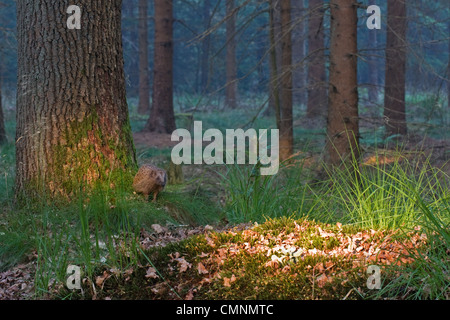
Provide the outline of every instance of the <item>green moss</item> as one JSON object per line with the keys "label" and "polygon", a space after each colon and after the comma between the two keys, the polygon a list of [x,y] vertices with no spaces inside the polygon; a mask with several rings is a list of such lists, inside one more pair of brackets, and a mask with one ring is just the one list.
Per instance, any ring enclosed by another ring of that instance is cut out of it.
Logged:
{"label": "green moss", "polygon": [[[99,115],[93,110],[82,122],[76,120],[68,125],[62,138],[64,142],[53,147],[54,161],[46,176],[47,186],[51,194],[61,193],[69,196],[78,192],[99,188],[114,188],[119,185],[127,190],[131,190],[132,178],[137,170],[135,154],[130,125],[128,119],[121,129],[119,139],[107,139],[99,124]],[[115,141],[119,141],[118,145]]]}

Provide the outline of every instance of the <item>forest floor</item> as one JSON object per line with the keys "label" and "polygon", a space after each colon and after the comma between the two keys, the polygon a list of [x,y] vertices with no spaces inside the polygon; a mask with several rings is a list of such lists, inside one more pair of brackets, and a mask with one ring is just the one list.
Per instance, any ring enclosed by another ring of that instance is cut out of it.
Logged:
{"label": "forest floor", "polygon": [[[83,278],[84,291],[80,294],[73,294],[61,284],[57,285],[40,299],[52,299],[71,296],[77,299],[176,299],[351,299],[363,299],[374,293],[366,287],[370,274],[367,269],[370,264],[380,267],[381,286],[399,277],[408,277],[403,267],[414,263],[419,254],[419,250],[427,244],[427,236],[419,227],[407,234],[393,231],[349,228],[339,223],[332,225],[305,220],[284,219],[269,221],[261,225],[246,223],[216,229],[210,225],[192,228],[172,228],[156,224],[149,230],[142,230],[139,241],[146,258],[136,265],[123,270],[105,267],[100,268],[93,279]],[[25,262],[0,274],[0,300],[14,300],[33,299],[35,294],[33,281],[36,270],[36,253],[32,252]],[[411,298],[419,289],[411,284],[396,299]],[[450,299],[450,293],[447,289],[446,299]]]}
{"label": "forest floor", "polygon": [[[88,227],[91,234],[87,239],[93,247],[103,233],[95,229],[95,219],[99,219],[101,229],[113,220],[143,217],[143,223],[131,232],[122,226],[115,229],[112,236],[114,245],[96,256],[103,262],[95,264],[82,275],[82,291],[67,290],[65,270],[59,270],[58,252],[48,253],[54,245],[63,251],[70,243],[56,236],[65,226],[56,220],[43,229],[43,238],[36,236],[15,264],[0,273],[0,300],[57,299],[163,299],[167,300],[224,299],[450,299],[450,280],[448,238],[448,221],[450,209],[447,202],[445,182],[438,186],[444,195],[425,195],[434,215],[428,220],[427,209],[416,203],[415,195],[407,194],[409,186],[403,185],[403,180],[411,180],[419,191],[435,188],[437,178],[445,181],[450,174],[448,140],[411,135],[400,150],[394,145],[385,144],[384,148],[366,147],[360,167],[367,180],[364,191],[352,190],[350,185],[345,185],[346,173],[319,183],[316,177],[320,151],[299,152],[299,166],[281,168],[279,180],[258,182],[243,171],[236,171],[236,181],[227,175],[237,168],[195,165],[183,167],[184,184],[167,187],[155,204],[143,202],[139,195],[126,195],[126,206],[121,209],[119,203],[99,203],[106,216],[92,212],[95,217]],[[166,168],[172,147],[179,142],[170,141],[171,136],[142,133],[135,130],[134,137],[139,163],[151,162]],[[20,232],[7,225],[0,210],[0,242],[13,248],[23,242]],[[368,281],[374,277],[368,270],[370,265],[380,268],[380,290],[372,290]],[[66,209],[72,227],[78,227],[81,216]],[[304,132],[314,131],[310,123],[296,123],[296,130]],[[82,243],[82,236],[73,231],[67,239],[74,237],[70,245]],[[9,250],[0,251],[0,267]],[[243,208],[253,210],[258,216],[247,216]],[[72,259],[73,249],[69,249],[66,262]],[[16,221],[20,230],[28,222]],[[397,216],[411,214],[412,221]],[[440,212],[442,208],[448,208],[442,217]],[[2,234],[12,242],[2,241]],[[6,205],[2,214],[9,214]],[[42,282],[43,269],[47,278]],[[86,252],[88,261],[93,257]],[[301,139],[296,148],[304,143]]]}

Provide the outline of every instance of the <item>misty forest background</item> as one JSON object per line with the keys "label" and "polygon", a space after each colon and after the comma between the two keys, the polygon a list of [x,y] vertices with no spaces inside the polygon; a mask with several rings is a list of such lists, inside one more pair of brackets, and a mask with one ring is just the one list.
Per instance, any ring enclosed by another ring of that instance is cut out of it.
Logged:
{"label": "misty forest background", "polygon": [[[450,10],[448,0],[375,1],[321,0],[154,0],[111,1],[106,7],[86,10],[94,26],[79,30],[80,38],[68,36],[54,37],[53,28],[62,30],[58,12],[66,22],[65,3],[54,6],[42,4],[43,21],[32,11],[37,2],[0,0],[0,267],[0,299],[50,298],[55,299],[236,299],[450,299],[449,247],[450,197],[448,183],[450,148]],[[258,176],[259,165],[174,165],[171,161],[171,133],[177,128],[192,129],[193,121],[203,121],[203,129],[280,129],[280,172],[274,176]],[[148,203],[131,189],[131,180],[140,164],[148,162],[168,170],[169,182],[155,203]],[[383,286],[378,292],[365,289],[367,262],[383,265]],[[83,266],[83,291],[70,290],[65,286],[68,264]],[[368,29],[366,8],[373,3],[381,8],[381,29]],[[77,66],[71,70],[64,59]]]}

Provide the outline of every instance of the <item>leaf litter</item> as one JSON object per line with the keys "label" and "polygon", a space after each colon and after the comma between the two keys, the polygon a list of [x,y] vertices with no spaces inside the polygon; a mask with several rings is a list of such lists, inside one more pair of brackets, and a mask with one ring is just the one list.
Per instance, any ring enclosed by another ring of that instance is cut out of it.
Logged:
{"label": "leaf litter", "polygon": [[[229,228],[215,229],[210,226],[177,228],[172,226],[151,225],[151,230],[141,230],[139,242],[143,250],[167,246],[197,235],[204,237],[208,250],[199,251],[195,255],[187,256],[176,251],[169,254],[169,269],[176,273],[181,281],[176,287],[180,290],[188,288],[183,297],[188,300],[194,299],[203,287],[218,283],[225,289],[232,289],[240,285],[238,281],[246,276],[245,265],[231,269],[227,265],[227,261],[238,261],[244,257],[256,256],[264,262],[259,266],[274,277],[283,274],[294,279],[299,276],[295,264],[311,257],[323,259],[305,267],[313,287],[318,290],[337,281],[342,285],[348,281],[347,275],[357,270],[361,274],[368,265],[376,264],[382,266],[408,264],[414,262],[414,257],[420,246],[425,244],[427,240],[426,236],[418,227],[407,234],[400,236],[397,231],[374,230],[346,231],[340,222],[335,225],[325,225],[306,220],[293,221],[290,227],[272,229],[264,225],[243,224]],[[33,298],[34,284],[35,260],[0,273],[0,300],[9,299],[29,299]],[[150,291],[157,296],[168,291],[154,266],[137,266],[145,268],[144,279],[155,282],[150,287]],[[135,270],[131,268],[124,271],[110,269],[97,276],[93,282],[98,290],[102,290],[105,283],[112,275],[125,277],[128,281]],[[351,262],[352,268],[338,272],[336,263],[332,258],[345,259]],[[256,291],[260,291],[272,280],[268,277],[255,285]],[[192,271],[198,276],[192,278]]]}

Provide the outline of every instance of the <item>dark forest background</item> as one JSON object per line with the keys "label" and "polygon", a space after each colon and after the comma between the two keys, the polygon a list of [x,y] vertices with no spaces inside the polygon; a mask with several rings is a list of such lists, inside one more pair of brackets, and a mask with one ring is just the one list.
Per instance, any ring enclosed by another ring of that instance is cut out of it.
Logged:
{"label": "dark forest background", "polygon": [[[224,99],[226,72],[225,68],[226,48],[225,1],[217,0],[204,1],[186,0],[174,1],[174,58],[173,63],[174,79],[175,109],[191,109],[199,104],[222,108]],[[419,110],[426,113],[440,112],[446,105],[445,100],[448,80],[449,42],[449,9],[447,0],[435,1],[413,0],[408,2],[407,63],[406,89],[409,96],[426,95],[437,103],[428,110]],[[235,39],[237,43],[236,50],[238,89],[241,103],[247,102],[253,107],[257,107],[256,102],[247,99],[257,96],[264,98],[267,94],[270,78],[268,50],[270,46],[268,22],[268,1],[236,1],[237,14]],[[378,1],[382,15],[382,30],[370,31],[365,27],[367,15],[364,10],[359,10],[358,45],[360,57],[358,64],[358,80],[360,87],[360,105],[365,106],[378,101],[368,101],[368,89],[370,85],[376,85],[381,95],[384,83],[384,49],[386,41],[386,1]],[[16,25],[16,10],[15,1],[2,0],[1,4],[0,17],[2,28],[0,35],[0,65],[2,86],[6,109],[14,108],[16,85],[17,56],[15,31]],[[139,85],[138,0],[123,1],[122,21],[124,56],[128,98],[137,98]],[[308,53],[307,28],[306,20],[308,1],[291,1],[302,5],[307,9],[293,9],[292,17],[296,24],[293,39],[293,64],[298,66],[294,67],[294,102],[300,108],[304,107],[307,87],[304,69],[308,62],[303,60]],[[153,70],[153,2],[150,0],[148,8],[148,25],[149,71]],[[325,48],[329,43],[329,12],[326,10],[323,25],[325,36]],[[376,84],[371,76],[371,69],[376,71]],[[190,95],[190,99],[181,99],[185,95]],[[376,32],[376,42],[371,35]]]}

